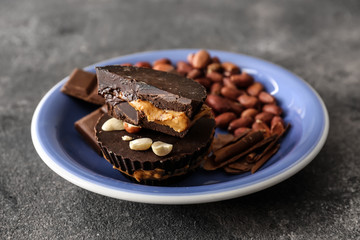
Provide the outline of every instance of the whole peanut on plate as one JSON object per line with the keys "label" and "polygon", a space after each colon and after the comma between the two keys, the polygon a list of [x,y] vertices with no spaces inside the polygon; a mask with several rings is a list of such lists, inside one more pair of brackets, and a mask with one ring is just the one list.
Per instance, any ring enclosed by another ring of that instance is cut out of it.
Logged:
{"label": "whole peanut on plate", "polygon": [[[187,56],[187,61],[178,61],[175,66],[169,59],[165,57],[153,62],[152,66],[155,69],[163,71],[175,72],[183,76],[193,79],[204,86],[208,92],[208,96],[205,103],[213,109],[217,126],[222,128],[227,129],[237,135],[253,126],[258,129],[267,129],[279,124],[278,122],[284,126],[284,122],[281,116],[283,111],[276,103],[276,98],[266,91],[264,84],[256,80],[253,75],[241,69],[235,63],[229,62],[223,62],[217,57],[212,55],[207,51],[203,49],[197,52],[191,53]],[[136,65],[140,67],[148,67],[152,64],[145,62],[140,62]]]}

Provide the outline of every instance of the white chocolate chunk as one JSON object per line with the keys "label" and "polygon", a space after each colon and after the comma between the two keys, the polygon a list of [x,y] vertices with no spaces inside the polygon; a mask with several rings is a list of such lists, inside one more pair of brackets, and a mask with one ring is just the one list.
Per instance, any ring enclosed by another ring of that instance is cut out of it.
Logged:
{"label": "white chocolate chunk", "polygon": [[112,119],[108,119],[102,126],[102,130],[105,131],[111,131],[120,130],[124,130],[123,121],[115,118],[110,118]]}
{"label": "white chocolate chunk", "polygon": [[168,155],[172,150],[174,145],[166,143],[159,141],[155,141],[151,146],[152,149],[154,153],[158,156],[163,156]]}
{"label": "white chocolate chunk", "polygon": [[140,151],[144,151],[150,148],[153,142],[151,138],[138,138],[140,139],[136,139],[129,142],[129,145],[130,149]]}
{"label": "white chocolate chunk", "polygon": [[122,140],[125,141],[130,141],[134,139],[130,136],[126,135],[125,135],[123,137],[122,135]]}

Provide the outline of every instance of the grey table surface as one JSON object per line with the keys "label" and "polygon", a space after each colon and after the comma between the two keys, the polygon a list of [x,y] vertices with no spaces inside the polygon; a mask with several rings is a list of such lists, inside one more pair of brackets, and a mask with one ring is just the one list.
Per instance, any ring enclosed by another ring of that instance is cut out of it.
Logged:
{"label": "grey table surface", "polygon": [[[142,1],[124,1],[106,0],[96,1],[74,0],[61,1],[33,0],[20,1],[2,0],[0,6],[0,239],[277,239],[360,239],[360,151],[360,1],[313,1],[309,0],[285,1],[214,1],[162,1],[158,0]],[[221,202],[193,205],[157,205],[137,203],[108,198],[82,189],[66,181],[47,167],[37,154],[31,141],[30,130],[31,119],[35,108],[44,94],[75,67],[83,67],[102,60],[126,54],[142,51],[173,48],[197,48],[216,49],[252,55],[276,63],[303,77],[322,97],[328,109],[331,123],[328,139],[323,149],[309,165],[293,177],[273,187],[251,195]]]}

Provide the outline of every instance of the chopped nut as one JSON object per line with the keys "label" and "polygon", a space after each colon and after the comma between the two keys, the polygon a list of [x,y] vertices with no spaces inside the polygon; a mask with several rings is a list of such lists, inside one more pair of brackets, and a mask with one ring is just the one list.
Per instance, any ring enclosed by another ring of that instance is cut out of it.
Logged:
{"label": "chopped nut", "polygon": [[112,119],[108,119],[102,126],[102,130],[105,131],[123,130],[124,130],[123,121],[115,118],[110,118]]}
{"label": "chopped nut", "polygon": [[166,143],[159,141],[155,141],[151,146],[152,149],[154,153],[158,156],[164,156],[168,154],[172,151],[174,145]]}
{"label": "chopped nut", "polygon": [[122,136],[122,140],[125,141],[129,141],[133,140],[133,137],[127,135],[123,135],[125,136]]}
{"label": "chopped nut", "polygon": [[129,123],[123,122],[124,129],[129,133],[136,133],[140,131],[141,129],[141,127],[139,126],[134,125]]}
{"label": "chopped nut", "polygon": [[140,139],[136,139],[129,142],[129,145],[130,149],[140,151],[144,151],[150,148],[153,142],[152,139],[148,138],[138,138]]}

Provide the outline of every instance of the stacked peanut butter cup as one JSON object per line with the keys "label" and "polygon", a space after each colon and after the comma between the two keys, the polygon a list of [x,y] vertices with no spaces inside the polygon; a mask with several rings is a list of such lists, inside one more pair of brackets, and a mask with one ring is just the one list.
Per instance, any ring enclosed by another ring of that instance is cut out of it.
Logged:
{"label": "stacked peanut butter cup", "polygon": [[109,109],[108,113],[101,116],[98,121],[95,128],[97,141],[105,158],[118,170],[138,182],[155,185],[169,182],[173,178],[181,176],[196,168],[207,153],[213,139],[215,124],[210,108],[205,105],[206,91],[202,85],[190,79],[171,73],[151,69],[128,66],[107,66],[96,68],[99,94],[104,97]]}

